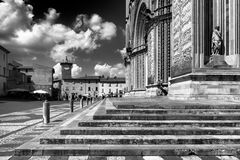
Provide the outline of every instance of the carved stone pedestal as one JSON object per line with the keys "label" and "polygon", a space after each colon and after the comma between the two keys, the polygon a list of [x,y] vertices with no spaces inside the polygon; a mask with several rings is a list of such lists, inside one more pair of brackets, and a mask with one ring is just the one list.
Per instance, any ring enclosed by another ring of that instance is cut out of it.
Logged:
{"label": "carved stone pedestal", "polygon": [[210,58],[210,60],[208,64],[207,63],[206,67],[219,68],[228,68],[232,67],[227,64],[223,55],[212,55]]}
{"label": "carved stone pedestal", "polygon": [[206,69],[202,69],[196,70],[192,73],[179,77],[171,79],[170,82],[171,84],[169,90],[169,98],[172,99],[185,100],[189,99],[194,100],[202,99],[219,100],[236,101],[240,101],[240,73],[239,69],[225,68],[217,68],[219,69],[213,68],[204,68]]}

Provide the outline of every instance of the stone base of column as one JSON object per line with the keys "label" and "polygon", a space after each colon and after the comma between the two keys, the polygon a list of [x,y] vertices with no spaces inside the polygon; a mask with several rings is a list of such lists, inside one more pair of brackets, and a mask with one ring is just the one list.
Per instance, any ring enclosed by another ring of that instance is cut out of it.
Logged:
{"label": "stone base of column", "polygon": [[225,59],[223,55],[212,55],[210,58],[210,60],[208,64],[207,63],[206,67],[217,68],[231,68],[231,66],[227,64],[227,61],[226,63]]}
{"label": "stone base of column", "polygon": [[175,100],[217,100],[236,101],[240,102],[240,71],[237,69],[231,69],[225,68],[227,69],[203,69],[196,71],[193,73],[172,79],[170,81],[171,84],[169,88],[169,98]]}
{"label": "stone base of column", "polygon": [[167,95],[167,89],[168,91],[167,86],[168,85],[162,86],[162,87],[156,84],[154,85],[150,85],[146,87],[146,97],[151,97],[160,96]]}

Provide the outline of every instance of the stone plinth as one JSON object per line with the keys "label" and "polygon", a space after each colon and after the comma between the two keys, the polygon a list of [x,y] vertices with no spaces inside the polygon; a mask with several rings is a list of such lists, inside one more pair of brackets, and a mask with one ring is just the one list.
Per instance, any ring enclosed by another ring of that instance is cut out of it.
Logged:
{"label": "stone plinth", "polygon": [[240,71],[237,69],[233,69],[227,68],[223,69],[219,69],[213,68],[215,69],[200,69],[190,74],[185,75],[180,77],[174,78],[170,80],[169,97],[171,99],[180,99],[184,100],[189,99],[202,99],[219,100],[236,101],[240,101]]}
{"label": "stone plinth", "polygon": [[222,55],[212,55],[210,59],[210,61],[207,65],[207,67],[218,68],[229,68],[232,66],[229,66],[225,60],[224,56]]}

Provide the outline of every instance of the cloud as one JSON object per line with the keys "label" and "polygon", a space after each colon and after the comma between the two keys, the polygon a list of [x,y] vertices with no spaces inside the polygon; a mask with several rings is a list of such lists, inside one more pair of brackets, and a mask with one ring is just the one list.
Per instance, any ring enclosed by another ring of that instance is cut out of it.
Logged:
{"label": "cloud", "polygon": [[[81,66],[80,68],[77,64],[73,64],[71,71],[72,78],[79,78],[81,76],[82,68]],[[58,63],[53,67],[55,72],[53,76],[55,79],[61,79],[62,77],[62,68],[60,64],[61,63]]]}
{"label": "cloud", "polygon": [[110,40],[116,36],[117,31],[116,25],[111,22],[105,22],[98,14],[93,14],[90,18],[86,15],[81,14],[77,16],[72,28],[66,26],[62,24],[54,24],[55,20],[61,15],[53,8],[49,8],[47,13],[45,13],[45,19],[41,20],[37,23],[33,21],[33,6],[25,4],[24,0],[5,0],[0,3],[0,42],[5,45],[10,46],[14,46],[14,48],[20,48],[20,50],[25,51],[31,53],[37,53],[44,54],[52,58],[55,62],[59,62],[66,58],[66,56],[73,61],[76,59],[75,52],[81,50],[88,53],[96,49],[101,46],[100,41],[103,40]]}
{"label": "cloud", "polygon": [[111,76],[110,75],[111,66],[105,63],[104,65],[96,64],[94,68],[95,74],[97,76],[102,76],[103,75],[107,77],[107,76]]}
{"label": "cloud", "polygon": [[119,63],[115,65],[111,68],[110,72],[110,76],[112,77],[116,77],[114,76],[119,77],[125,77],[125,66],[121,63]]}
{"label": "cloud", "polygon": [[101,65],[99,64],[95,65],[94,69],[95,71],[95,75],[98,76],[104,75],[106,77],[108,76],[113,77],[117,76],[118,77],[125,77],[125,68],[123,64],[121,63],[119,63],[113,66],[111,66],[105,63],[106,64]]}
{"label": "cloud", "polygon": [[60,13],[57,13],[55,9],[51,8],[49,8],[48,11],[48,13],[45,13],[46,19],[47,21],[52,22],[53,22],[59,17]]}
{"label": "cloud", "polygon": [[37,60],[37,57],[33,57],[32,60],[35,61]]}
{"label": "cloud", "polygon": [[77,78],[81,77],[82,67],[77,66],[79,65],[73,64],[72,71],[71,69],[72,78]]}
{"label": "cloud", "polygon": [[2,0],[4,1],[0,3],[0,36],[2,36],[6,38],[9,38],[9,36],[14,36],[15,32],[18,30],[24,30],[30,27],[30,25],[32,21],[33,16],[34,16],[32,12],[33,8],[31,5],[26,5],[23,0]]}
{"label": "cloud", "polygon": [[120,53],[123,59],[126,57],[127,57],[127,55],[126,48],[122,48],[124,49],[118,49],[117,52]]}
{"label": "cloud", "polygon": [[62,77],[62,72],[61,68],[62,70],[60,63],[57,63],[54,67],[53,65],[54,72],[53,77],[56,79],[61,79]]}

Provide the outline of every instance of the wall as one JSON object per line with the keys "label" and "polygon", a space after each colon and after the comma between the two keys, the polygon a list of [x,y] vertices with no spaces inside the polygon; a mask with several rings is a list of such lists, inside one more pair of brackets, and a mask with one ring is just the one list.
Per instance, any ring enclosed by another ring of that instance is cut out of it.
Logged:
{"label": "wall", "polygon": [[193,33],[192,26],[192,0],[173,0],[172,15],[173,13],[172,26],[172,50],[173,48],[172,55],[171,76],[172,78],[178,76],[186,74],[191,72],[192,70],[192,54],[193,44],[192,39]]}
{"label": "wall", "polygon": [[8,65],[7,67],[8,61],[8,56],[0,47],[0,96],[2,96],[6,95],[6,80],[8,73],[7,75],[8,69],[7,71]]}
{"label": "wall", "polygon": [[126,88],[126,84],[124,83],[99,83],[99,90],[100,88],[99,93],[100,95],[104,94],[106,94],[104,95],[109,94],[109,90],[112,90],[110,91],[114,94],[119,94],[119,93],[121,90],[123,94],[124,90],[125,86]]}

